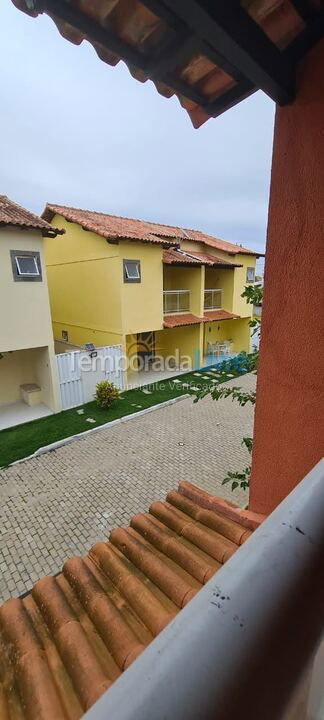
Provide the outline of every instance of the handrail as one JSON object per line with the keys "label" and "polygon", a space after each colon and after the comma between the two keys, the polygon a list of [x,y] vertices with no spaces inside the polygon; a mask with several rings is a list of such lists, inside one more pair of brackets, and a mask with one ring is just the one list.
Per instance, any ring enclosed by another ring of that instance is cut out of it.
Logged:
{"label": "handrail", "polygon": [[314,650],[323,630],[323,605],[324,597],[323,568],[324,546],[324,459],[304,479],[165,629],[158,636],[132,665],[110,688],[85,716],[87,720],[195,720],[232,720],[239,717],[247,717],[252,720],[279,720],[291,694]]}

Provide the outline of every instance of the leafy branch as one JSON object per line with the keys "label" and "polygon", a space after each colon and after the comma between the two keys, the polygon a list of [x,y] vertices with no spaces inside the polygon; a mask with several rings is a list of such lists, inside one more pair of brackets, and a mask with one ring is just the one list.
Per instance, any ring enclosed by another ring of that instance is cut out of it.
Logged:
{"label": "leafy branch", "polygon": [[239,487],[244,490],[245,490],[249,487],[249,483],[251,471],[251,465],[248,465],[243,471],[239,472],[232,472],[228,471],[227,476],[223,479],[222,483],[223,485],[229,482],[232,482],[231,489],[233,491]]}
{"label": "leafy branch", "polygon": [[210,389],[202,388],[196,395],[194,402],[196,402],[209,394],[213,400],[218,400],[224,398],[231,397],[232,401],[236,400],[241,406],[245,406],[249,402],[254,405],[256,400],[256,392],[247,392],[243,391],[241,387],[220,387],[219,385],[215,385]]}
{"label": "leafy branch", "polygon": [[[249,482],[251,473],[251,465],[248,465],[245,469],[241,471],[237,471],[233,472],[229,471],[224,479],[223,478],[222,485],[232,482],[231,489],[233,491],[239,487],[245,491],[249,486]],[[241,444],[245,446],[251,455],[253,444],[253,438],[249,437],[244,437]]]}
{"label": "leafy branch", "polygon": [[[256,398],[256,392],[244,392],[241,387],[222,387],[215,385],[209,390],[203,389],[196,394],[195,402],[207,395],[211,395],[213,400],[231,397],[232,401],[237,401],[240,406],[245,406],[248,402],[255,406]],[[244,470],[235,472],[229,471],[221,484],[226,484],[230,482],[232,491],[239,487],[245,491],[249,486],[251,471],[251,465],[248,465]],[[251,285],[247,285],[241,295],[241,297],[246,299],[247,304],[258,305],[262,305],[263,289],[261,286]],[[244,354],[245,369],[249,372],[256,371],[258,358],[258,351],[249,355]],[[259,317],[253,317],[249,322],[249,326],[254,329],[252,335],[258,331],[261,321]],[[248,437],[244,437],[242,443],[251,455],[254,438]]]}

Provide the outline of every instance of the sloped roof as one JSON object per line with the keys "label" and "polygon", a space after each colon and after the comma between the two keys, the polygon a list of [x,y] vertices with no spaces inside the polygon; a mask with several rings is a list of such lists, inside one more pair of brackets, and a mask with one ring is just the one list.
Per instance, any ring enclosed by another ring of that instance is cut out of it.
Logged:
{"label": "sloped roof", "polygon": [[209,311],[205,311],[204,314],[204,322],[220,321],[225,320],[235,319],[239,319],[240,317],[239,315],[231,313],[225,310],[213,310]]}
{"label": "sloped roof", "polygon": [[[248,254],[259,257],[260,253],[229,242],[218,239],[196,230],[182,228],[138,219],[121,217],[100,212],[47,203],[41,216],[49,223],[57,213],[70,222],[77,223],[85,229],[96,233],[108,239],[127,239],[144,242],[161,244],[167,247],[178,247],[181,241],[193,240],[232,255],[239,254]],[[187,251],[183,251],[189,255],[198,254]]]}
{"label": "sloped roof", "polygon": [[180,232],[175,232],[176,228],[172,228],[138,220],[111,215],[95,211],[85,210],[58,205],[48,203],[42,215],[44,219],[50,222],[56,213],[60,215],[70,222],[77,223],[85,229],[96,233],[108,239],[122,239],[122,238],[144,242],[172,246],[177,245],[177,237],[180,237]]}
{"label": "sloped roof", "polygon": [[209,235],[200,231],[196,230],[186,230],[188,237],[186,237],[195,241],[222,251],[227,253],[231,255],[240,254],[247,254],[252,255],[258,257],[264,256],[264,253],[257,252],[249,249],[244,246],[235,244]]}
{"label": "sloped roof", "polygon": [[175,249],[171,249],[169,250],[164,250],[163,255],[163,263],[169,265],[177,265],[181,266],[186,265],[192,265],[201,266],[202,264],[198,258],[194,258],[191,254],[187,254],[186,252]]}
{"label": "sloped roof", "polygon": [[30,212],[11,200],[5,195],[0,195],[0,227],[7,226],[19,227],[23,229],[28,229],[41,230],[43,235],[56,235],[63,232],[55,228],[42,218]]}
{"label": "sloped roof", "polygon": [[205,265],[214,267],[218,266],[222,268],[230,268],[241,267],[243,266],[205,253],[189,251],[185,251],[181,249],[171,249],[163,251],[163,263],[169,265],[177,265],[181,266],[186,265],[199,265],[197,266]]}
{"label": "sloped roof", "polygon": [[227,268],[231,269],[238,267],[242,267],[242,264],[234,263],[230,261],[219,258],[215,256],[200,252],[194,252],[190,251],[190,255],[204,265],[211,266],[213,267],[218,266],[222,268]]}
{"label": "sloped roof", "polygon": [[[294,3],[287,0],[245,0],[235,3],[226,3],[218,8],[216,3],[209,9],[208,4],[188,0],[98,0],[94,2],[54,0],[12,0],[16,6],[33,17],[45,11],[53,19],[62,36],[78,46],[85,38],[92,44],[100,59],[112,66],[124,60],[134,78],[142,82],[152,79],[159,93],[167,98],[176,95],[188,113],[194,126],[198,127],[210,117],[215,117],[260,88],[277,102],[284,104],[293,100],[295,92],[295,67],[317,38],[312,24],[321,0]],[[293,41],[303,39],[304,32],[306,41],[298,43]]]}
{"label": "sloped roof", "polygon": [[40,579],[26,597],[6,601],[0,608],[0,720],[63,720],[80,718],[188,602],[252,533],[245,526],[191,500],[176,491],[171,491],[164,502],[153,502],[148,513],[135,515],[129,528],[113,530],[109,542],[95,544],[86,557],[68,559],[59,576]]}
{"label": "sloped roof", "polygon": [[203,318],[196,316],[190,313],[173,313],[169,315],[164,315],[163,324],[164,328],[172,328],[190,325],[194,325],[203,322]]}

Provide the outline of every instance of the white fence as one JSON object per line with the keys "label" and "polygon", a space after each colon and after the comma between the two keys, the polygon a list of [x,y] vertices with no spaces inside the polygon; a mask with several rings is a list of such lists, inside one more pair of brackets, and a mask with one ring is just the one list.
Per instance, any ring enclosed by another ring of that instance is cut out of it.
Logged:
{"label": "white fence", "polygon": [[56,356],[61,398],[61,402],[63,410],[81,405],[94,399],[94,396],[96,384],[102,380],[108,380],[121,390],[125,389],[125,371],[123,370],[122,353],[122,347],[118,345],[98,348],[95,349],[96,357],[91,357],[91,353],[83,350],[60,354]]}

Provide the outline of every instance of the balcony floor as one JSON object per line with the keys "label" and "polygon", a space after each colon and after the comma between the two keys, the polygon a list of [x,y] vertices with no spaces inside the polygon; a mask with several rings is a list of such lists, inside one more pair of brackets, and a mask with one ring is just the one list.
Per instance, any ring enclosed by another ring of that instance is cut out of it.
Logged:
{"label": "balcony floor", "polygon": [[31,407],[22,401],[17,401],[17,402],[7,405],[0,406],[0,431],[4,429],[40,418],[45,417],[52,414],[52,411],[43,403]]}

